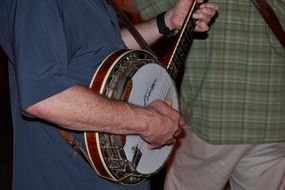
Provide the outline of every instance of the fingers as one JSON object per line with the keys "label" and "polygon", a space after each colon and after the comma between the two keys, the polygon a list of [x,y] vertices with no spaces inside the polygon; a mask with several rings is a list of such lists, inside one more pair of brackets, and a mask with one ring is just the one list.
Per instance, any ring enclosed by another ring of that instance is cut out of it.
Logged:
{"label": "fingers", "polygon": [[[209,30],[209,24],[216,13],[217,13],[218,9],[218,5],[214,3],[210,3],[206,2],[203,0],[196,0],[199,4],[199,8],[192,14],[193,18],[197,20],[195,30],[197,32],[205,32]],[[166,13],[166,22],[167,26],[171,29],[180,29],[183,24],[183,22],[189,10],[189,8],[192,4],[193,0],[181,0],[177,2],[175,7]]]}
{"label": "fingers", "polygon": [[197,21],[196,24],[195,28],[195,32],[205,32],[209,30],[209,28],[208,24],[204,23],[206,22],[201,21]]}
{"label": "fingers", "polygon": [[174,138],[180,137],[178,136],[181,134],[182,130],[183,129],[179,128],[178,129],[175,133],[173,137]]}
{"label": "fingers", "polygon": [[211,8],[217,10],[218,10],[219,6],[218,8],[218,4],[210,2],[205,2],[204,0],[204,3],[200,4],[200,8],[202,8],[206,7]]}
{"label": "fingers", "polygon": [[198,8],[193,15],[193,18],[200,20],[202,20],[207,23],[209,23],[211,19],[216,13],[218,9],[218,6],[216,4],[210,3],[204,3],[199,6],[199,10]]}
{"label": "fingers", "polygon": [[200,5],[198,10],[193,13],[193,18],[197,20],[196,23],[195,31],[198,32],[204,32],[209,30],[209,24],[211,21],[213,17],[214,17],[218,10],[218,5],[213,3],[204,3]]}
{"label": "fingers", "polygon": [[181,131],[181,127],[185,125],[185,119],[179,112],[175,110],[170,107],[171,101],[169,102],[168,100],[163,102],[161,101],[155,101],[151,103],[148,107],[149,110],[155,111],[154,115],[156,116],[155,119],[151,119],[153,120],[155,125],[151,126],[149,126],[149,131],[148,129],[147,134],[143,135],[143,138],[149,143],[149,147],[150,149],[154,149],[162,147],[164,145],[171,145],[180,134],[182,130]]}
{"label": "fingers", "polygon": [[172,145],[177,141],[175,140],[182,137],[183,129],[181,128],[179,128],[172,137],[167,140],[163,145],[159,144],[149,144],[148,147],[150,149],[155,149],[160,148],[165,145]]}

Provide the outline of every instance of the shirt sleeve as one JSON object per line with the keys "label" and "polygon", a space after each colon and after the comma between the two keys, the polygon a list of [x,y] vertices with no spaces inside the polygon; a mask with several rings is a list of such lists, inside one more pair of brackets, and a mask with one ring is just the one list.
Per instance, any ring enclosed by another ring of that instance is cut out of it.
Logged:
{"label": "shirt sleeve", "polygon": [[23,110],[27,107],[58,93],[80,82],[75,80],[68,75],[68,56],[67,39],[65,35],[63,23],[63,18],[60,1],[44,0],[46,1],[32,0],[27,1],[18,1],[15,10],[12,33],[14,58],[13,65],[20,98],[21,106]]}

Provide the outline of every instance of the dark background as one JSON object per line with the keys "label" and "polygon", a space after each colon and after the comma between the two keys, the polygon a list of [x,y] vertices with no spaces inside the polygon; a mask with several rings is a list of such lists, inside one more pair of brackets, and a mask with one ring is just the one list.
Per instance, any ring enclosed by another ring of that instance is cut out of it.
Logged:
{"label": "dark background", "polygon": [[1,48],[0,49],[0,189],[3,190],[8,190],[12,189],[11,187],[12,165],[12,131],[11,118],[9,100],[8,74],[7,64],[7,60],[5,55]]}

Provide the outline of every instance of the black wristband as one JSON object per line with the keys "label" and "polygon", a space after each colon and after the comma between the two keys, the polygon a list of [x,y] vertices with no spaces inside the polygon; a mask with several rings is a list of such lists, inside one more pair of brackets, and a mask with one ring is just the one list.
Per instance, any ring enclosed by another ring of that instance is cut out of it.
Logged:
{"label": "black wristband", "polygon": [[176,30],[171,30],[166,26],[164,17],[166,12],[163,12],[157,16],[156,19],[157,25],[159,32],[160,33],[167,37],[167,38],[171,38],[171,37],[175,36],[176,32]]}

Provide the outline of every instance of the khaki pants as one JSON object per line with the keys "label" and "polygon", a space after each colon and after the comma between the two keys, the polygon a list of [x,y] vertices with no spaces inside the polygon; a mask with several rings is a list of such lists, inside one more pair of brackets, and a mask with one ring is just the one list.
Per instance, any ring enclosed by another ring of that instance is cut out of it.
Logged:
{"label": "khaki pants", "polygon": [[169,163],[164,186],[164,190],[222,190],[229,179],[230,182],[231,190],[285,190],[285,142],[256,145],[215,145],[207,144],[196,135],[188,130],[185,130],[185,136],[178,145],[173,155],[173,159]]}

